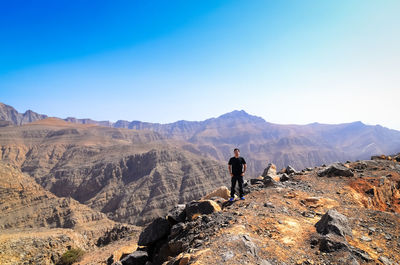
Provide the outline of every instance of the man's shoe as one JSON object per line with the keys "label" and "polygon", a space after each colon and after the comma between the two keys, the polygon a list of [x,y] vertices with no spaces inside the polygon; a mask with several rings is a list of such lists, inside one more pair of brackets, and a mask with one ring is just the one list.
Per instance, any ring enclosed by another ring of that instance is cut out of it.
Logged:
{"label": "man's shoe", "polygon": [[245,200],[245,197],[242,197],[239,199],[244,200]]}
{"label": "man's shoe", "polygon": [[230,202],[234,201],[234,198],[232,196],[229,200]]}

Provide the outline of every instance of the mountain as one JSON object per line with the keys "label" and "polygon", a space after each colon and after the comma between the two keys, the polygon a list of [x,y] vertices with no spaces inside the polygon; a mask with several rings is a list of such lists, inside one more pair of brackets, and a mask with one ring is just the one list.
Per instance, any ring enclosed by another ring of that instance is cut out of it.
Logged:
{"label": "mountain", "polygon": [[[29,176],[22,173],[20,169],[14,165],[0,162],[0,230],[0,264],[53,264],[57,262],[62,254],[72,247],[94,252],[98,240],[106,235],[108,231],[122,226],[107,218],[105,214],[93,210],[70,197],[59,198],[39,185]],[[138,234],[139,229],[129,225],[123,225],[133,233]]]}
{"label": "mountain", "polygon": [[10,106],[2,103],[0,101],[0,121],[2,121],[2,123],[0,123],[0,127],[2,126],[14,124],[15,125],[20,125],[47,118],[47,116],[45,115],[36,113],[30,110],[28,110],[24,113],[20,113]]}
{"label": "mountain", "polygon": [[262,171],[268,162],[274,162],[280,169],[290,164],[297,168],[303,168],[338,161],[365,159],[375,154],[392,153],[400,150],[400,132],[379,126],[371,126],[358,122],[334,125],[319,124],[299,125],[282,125],[270,123],[259,117],[251,115],[242,110],[228,113],[218,117],[199,122],[181,121],[169,124],[155,124],[136,121],[129,123],[119,121],[113,125],[133,129],[155,131],[168,138],[184,140],[193,144],[204,153],[222,162],[228,161],[234,147],[240,148],[242,154],[249,161],[249,174],[254,175]]}
{"label": "mountain", "polygon": [[211,190],[229,181],[226,167],[216,160],[199,155],[200,151],[189,143],[164,138],[156,132],[111,128],[92,125],[75,124],[56,118],[48,118],[24,125],[4,127],[0,129],[0,156],[2,160],[15,165],[30,176],[45,189],[60,197],[70,197],[94,210],[104,213],[112,220],[138,225],[142,225],[153,219],[166,213],[171,205],[188,201],[200,197]]}
{"label": "mountain", "polygon": [[252,264],[269,265],[292,264],[302,265],[319,264],[384,264],[397,264],[400,260],[400,155],[377,157],[372,160],[334,164],[296,172],[289,168],[284,175],[271,172],[263,178],[252,179],[252,185],[247,186],[245,200],[226,201],[223,187],[212,193],[222,196],[193,201],[183,206],[177,206],[165,217],[156,219],[143,229],[139,237],[137,249],[120,260],[111,258],[113,265],[142,264],[163,265],[186,264]]}
{"label": "mountain", "polygon": [[[270,123],[261,118],[247,113],[243,110],[239,111],[235,110],[215,118],[211,118],[203,121],[178,121],[173,123],[163,124],[138,121],[128,121],[120,120],[114,123],[107,121],[96,121],[89,119],[82,119],[68,118],[63,120],[79,124],[89,124],[109,127],[142,130],[149,130],[157,133],[165,139],[184,141],[190,144],[186,148],[194,149],[203,156],[211,157],[225,164],[231,155],[233,147],[239,147],[243,156],[247,159],[249,165],[248,170],[249,175],[253,176],[262,171],[266,164],[272,162],[281,168],[285,167],[289,164],[297,168],[304,168],[337,161],[364,159],[377,154],[397,152],[400,148],[400,132],[379,126],[372,126],[357,122],[333,125],[314,123],[306,125],[283,125]],[[4,121],[13,121],[9,118]]]}

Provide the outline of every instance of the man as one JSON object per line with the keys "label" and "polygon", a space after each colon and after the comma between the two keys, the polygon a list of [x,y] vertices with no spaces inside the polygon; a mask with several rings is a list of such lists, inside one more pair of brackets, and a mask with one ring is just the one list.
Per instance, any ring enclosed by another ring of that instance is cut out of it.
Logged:
{"label": "man", "polygon": [[228,200],[233,202],[234,198],[236,182],[238,182],[239,186],[239,195],[241,200],[244,200],[243,185],[244,180],[243,179],[245,172],[247,168],[246,162],[244,158],[240,156],[240,151],[237,147],[234,150],[234,157],[231,157],[228,163],[228,166],[229,172],[231,176],[231,198]]}

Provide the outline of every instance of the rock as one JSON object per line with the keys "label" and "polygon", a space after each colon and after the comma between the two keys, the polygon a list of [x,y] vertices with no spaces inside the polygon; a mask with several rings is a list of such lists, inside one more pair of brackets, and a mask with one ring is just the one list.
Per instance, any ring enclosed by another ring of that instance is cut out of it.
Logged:
{"label": "rock", "polygon": [[380,256],[378,260],[384,264],[385,265],[391,265],[394,263],[386,257],[384,256]]}
{"label": "rock", "polygon": [[276,167],[273,163],[269,163],[267,167],[265,169],[262,175],[263,178],[264,176],[264,180],[267,176],[268,177],[272,178],[276,181],[278,181],[277,176]]}
{"label": "rock", "polygon": [[121,260],[122,265],[145,265],[148,260],[148,253],[145,251],[135,251],[127,256]]}
{"label": "rock", "polygon": [[201,200],[199,201],[192,201],[187,204],[185,209],[187,220],[192,220],[203,214],[212,214],[210,213],[221,211],[221,207],[215,202],[211,200]]}
{"label": "rock", "polygon": [[345,176],[350,177],[354,176],[354,173],[348,168],[338,163],[333,163],[335,164],[332,164],[326,168],[321,170],[317,173],[319,177],[326,176],[330,177],[335,176]]}
{"label": "rock", "polygon": [[297,172],[292,166],[288,165],[286,168],[285,173],[290,174],[296,174]]}
{"label": "rock", "polygon": [[276,208],[275,207],[271,202],[266,202],[265,204],[264,202],[264,207],[272,208]]}
{"label": "rock", "polygon": [[265,260],[261,260],[259,263],[259,265],[272,265],[269,261]]}
{"label": "rock", "polygon": [[143,246],[148,246],[154,243],[160,239],[166,236],[170,233],[170,225],[168,221],[164,218],[158,217],[160,218],[157,218],[144,229],[141,233],[139,237],[138,245]]}
{"label": "rock", "polygon": [[360,239],[361,240],[366,242],[370,242],[373,240],[369,237],[365,236],[361,236]]}
{"label": "rock", "polygon": [[352,252],[354,255],[359,257],[365,261],[369,262],[373,261],[373,260],[367,252],[365,251],[352,246],[350,246],[350,248]]}
{"label": "rock", "polygon": [[224,262],[225,262],[233,258],[234,257],[234,253],[230,250],[222,254],[222,258]]}
{"label": "rock", "polygon": [[243,235],[242,240],[247,250],[247,252],[255,257],[259,256],[258,255],[258,248],[257,246],[248,235]]}
{"label": "rock", "polygon": [[179,204],[174,207],[174,208],[170,210],[166,217],[172,226],[173,225],[180,222],[184,222],[186,217],[185,208],[186,207],[185,204]]}
{"label": "rock", "polygon": [[346,241],[343,237],[338,236],[334,234],[328,234],[322,237],[321,237],[320,241],[319,250],[323,252],[333,252],[341,250],[348,250],[348,245]]}
{"label": "rock", "polygon": [[261,179],[258,178],[254,179],[250,179],[250,184],[252,185],[263,184],[264,182],[263,178]]}
{"label": "rock", "polygon": [[325,235],[329,233],[333,233],[342,236],[348,235],[352,236],[352,231],[348,223],[348,221],[347,217],[339,213],[335,210],[331,209],[326,212],[322,217],[315,225],[317,232]]}
{"label": "rock", "polygon": [[185,265],[189,264],[190,258],[191,260],[191,255],[186,253],[180,258],[179,263],[179,265]]}
{"label": "rock", "polygon": [[175,236],[179,234],[186,228],[186,224],[184,223],[178,223],[174,225],[173,225],[171,229],[170,236]]}
{"label": "rock", "polygon": [[223,198],[227,200],[230,198],[230,190],[225,186],[221,186],[210,193],[206,195],[201,199],[204,200],[208,200],[212,198],[213,197],[219,197]]}
{"label": "rock", "polygon": [[288,175],[286,173],[282,173],[284,174],[280,175],[280,178],[279,178],[281,182],[288,181],[290,179]]}

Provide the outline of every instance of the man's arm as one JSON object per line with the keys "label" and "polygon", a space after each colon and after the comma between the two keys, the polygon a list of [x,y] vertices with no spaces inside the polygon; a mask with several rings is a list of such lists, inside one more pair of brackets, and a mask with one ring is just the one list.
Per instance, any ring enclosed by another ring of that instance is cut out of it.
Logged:
{"label": "man's arm", "polygon": [[247,164],[244,164],[243,167],[243,171],[242,175],[243,177],[245,173],[247,168]]}
{"label": "man's arm", "polygon": [[231,176],[233,176],[231,165],[228,165],[228,169]]}

